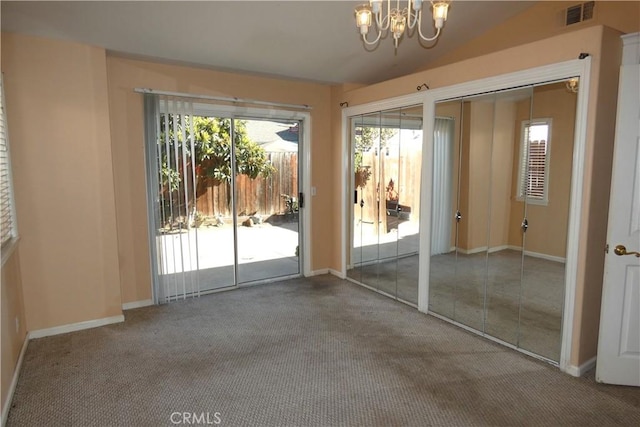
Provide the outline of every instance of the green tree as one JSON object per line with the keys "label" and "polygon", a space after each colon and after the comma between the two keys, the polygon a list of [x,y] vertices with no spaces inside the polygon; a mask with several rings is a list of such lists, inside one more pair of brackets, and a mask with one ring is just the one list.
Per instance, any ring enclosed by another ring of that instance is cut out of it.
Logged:
{"label": "green tree", "polygon": [[[227,203],[230,204],[230,184],[233,177],[231,169],[231,119],[199,116],[181,116],[169,114],[161,116],[161,134],[158,142],[161,154],[161,163],[162,191],[166,193],[179,192],[184,178],[189,179],[194,168],[196,181],[192,193],[195,194],[199,182],[206,179],[218,185],[224,183],[227,187]],[[235,148],[236,172],[254,179],[260,176],[266,177],[275,172],[263,148],[248,138],[245,121],[235,120],[235,130],[232,135]],[[182,160],[183,152],[187,159],[185,172]],[[188,215],[187,211],[183,213],[178,210],[178,215]],[[193,141],[191,141],[191,131],[193,131]]]}
{"label": "green tree", "polygon": [[[231,168],[231,119],[214,118],[197,116],[193,118],[196,160],[197,165],[196,176],[211,178],[220,182],[226,181],[230,183],[232,177]],[[276,171],[269,161],[263,148],[256,143],[250,140],[246,133],[246,125],[244,121],[236,120],[234,133],[235,157],[237,174],[242,174],[254,179],[261,175],[266,177]]]}
{"label": "green tree", "polygon": [[367,126],[358,126],[355,128],[354,149],[354,170],[356,174],[356,184],[362,184],[358,186],[364,186],[370,177],[370,172],[367,167],[363,165],[363,153],[369,152],[371,149],[376,148],[380,151],[386,148],[389,140],[398,133],[399,129]]}

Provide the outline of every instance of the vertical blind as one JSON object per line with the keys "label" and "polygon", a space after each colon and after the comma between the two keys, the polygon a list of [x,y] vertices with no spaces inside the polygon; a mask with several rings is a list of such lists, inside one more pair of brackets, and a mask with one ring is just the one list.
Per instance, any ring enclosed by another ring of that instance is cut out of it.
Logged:
{"label": "vertical blind", "polygon": [[454,120],[449,118],[436,118],[434,125],[433,170],[432,221],[431,250],[431,255],[448,253],[451,247],[452,209],[451,197],[453,184],[452,180],[453,172],[453,154]]}
{"label": "vertical blind", "polygon": [[163,303],[200,295],[199,259],[198,250],[198,229],[191,227],[195,210],[195,193],[196,189],[195,172],[192,156],[194,152],[193,106],[191,102],[171,97],[145,94],[145,121],[146,135],[147,167],[150,173],[150,189],[153,217],[152,232],[155,239],[155,251],[157,266],[155,293],[157,302]]}
{"label": "vertical blind", "polygon": [[4,92],[4,86],[2,77],[0,76],[0,133],[0,179],[1,221],[0,225],[1,237],[1,245],[3,247],[12,240],[15,236],[14,204],[12,187],[10,157],[7,128]]}

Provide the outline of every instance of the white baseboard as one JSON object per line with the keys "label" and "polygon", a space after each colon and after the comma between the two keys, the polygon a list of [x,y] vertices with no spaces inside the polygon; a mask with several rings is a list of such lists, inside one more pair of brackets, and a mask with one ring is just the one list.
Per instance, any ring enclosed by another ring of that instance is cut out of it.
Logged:
{"label": "white baseboard", "polygon": [[525,255],[528,256],[543,259],[560,263],[564,263],[566,262],[566,258],[540,253],[529,251],[524,251]]}
{"label": "white baseboard", "polygon": [[103,326],[116,323],[124,322],[124,315],[121,315],[81,322],[43,329],[31,331],[28,335],[28,339],[33,339],[56,335],[71,332],[87,329]]}
{"label": "white baseboard", "polygon": [[[520,252],[522,248],[518,246],[508,245],[503,245],[501,246],[491,247],[489,248],[485,246],[470,249],[466,249],[458,248],[458,252],[463,254],[468,255],[484,252],[488,250],[489,253],[493,253],[508,249]],[[562,257],[555,256],[547,254],[524,250],[524,254],[527,256],[538,258],[561,263],[565,263],[566,259]],[[455,252],[455,247],[451,249]]]}
{"label": "white baseboard", "polygon": [[329,269],[328,273],[342,279],[344,279],[347,277],[340,272],[340,271],[333,269]]}
{"label": "white baseboard", "polygon": [[311,271],[309,276],[308,277],[321,275],[330,274],[343,279],[346,277],[343,275],[337,270],[329,268],[324,268],[326,269],[320,269]]}
{"label": "white baseboard", "polygon": [[509,249],[509,246],[507,245],[501,245],[503,246],[490,247],[488,251],[489,253],[493,253],[508,249]]}
{"label": "white baseboard", "polygon": [[122,304],[122,310],[127,310],[144,307],[150,306],[154,304],[153,300],[149,299],[145,300],[143,300],[125,303]]}
{"label": "white baseboard", "polygon": [[[468,249],[458,248],[458,252],[463,253],[461,254],[469,255],[484,252],[488,250],[489,253],[493,253],[501,251],[507,249],[515,249],[507,245],[498,246],[490,247],[485,246]],[[452,251],[455,251],[456,247],[452,247]]]}
{"label": "white baseboard", "polygon": [[463,254],[468,255],[479,253],[487,251],[488,247],[486,246],[482,246],[484,247],[480,247],[469,249],[458,248],[458,252]]}
{"label": "white baseboard", "polygon": [[580,377],[595,367],[597,358],[595,356],[584,363],[579,366],[568,365],[565,372],[575,377]]}
{"label": "white baseboard", "polygon": [[13,397],[21,369],[24,356],[29,342],[29,338],[28,333],[25,337],[14,371],[13,377],[5,400],[4,404],[2,408],[1,421],[0,425],[4,427],[6,424]]}
{"label": "white baseboard", "polygon": [[310,276],[314,276],[321,275],[330,274],[340,278],[344,279],[345,277],[342,273],[337,270],[330,268],[324,268],[326,269],[312,270]]}
{"label": "white baseboard", "polygon": [[[547,254],[530,251],[525,250],[524,253],[527,256],[533,257],[561,263],[565,263],[566,259],[562,257],[555,256]],[[509,249],[516,251],[521,251],[522,248],[517,246],[508,246],[508,250]]]}

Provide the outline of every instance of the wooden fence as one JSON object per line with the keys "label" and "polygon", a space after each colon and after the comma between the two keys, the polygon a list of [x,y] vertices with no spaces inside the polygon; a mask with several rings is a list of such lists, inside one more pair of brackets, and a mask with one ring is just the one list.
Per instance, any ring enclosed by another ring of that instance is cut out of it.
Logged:
{"label": "wooden fence", "polygon": [[[276,170],[268,178],[259,177],[255,179],[251,179],[245,175],[236,176],[236,191],[237,195],[236,208],[240,216],[253,215],[257,214],[266,217],[271,215],[282,214],[286,212],[286,204],[282,194],[298,197],[298,171],[297,152],[275,152],[266,154]],[[198,185],[196,209],[202,215],[210,217],[220,215],[227,218],[232,216],[231,208],[230,187],[227,183],[202,182]]]}
{"label": "wooden fence", "polygon": [[[404,149],[400,156],[378,156],[373,150],[363,153],[363,166],[367,167],[371,173],[370,177],[366,184],[358,189],[358,203],[362,202],[362,206],[356,206],[354,214],[356,221],[372,224],[379,223],[381,227],[375,227],[376,231],[388,232],[393,228],[397,228],[398,221],[407,221],[419,222],[420,208],[421,148]],[[402,209],[402,214],[396,211],[399,202]]]}

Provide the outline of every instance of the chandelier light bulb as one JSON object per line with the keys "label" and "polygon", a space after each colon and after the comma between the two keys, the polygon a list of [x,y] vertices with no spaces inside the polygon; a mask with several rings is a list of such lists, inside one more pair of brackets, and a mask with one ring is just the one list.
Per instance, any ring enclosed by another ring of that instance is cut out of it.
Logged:
{"label": "chandelier light bulb", "polygon": [[372,14],[371,7],[368,5],[360,5],[356,10],[356,22],[358,26],[363,37],[367,34],[370,26],[371,26]]}
{"label": "chandelier light bulb", "polygon": [[433,3],[433,16],[434,20],[439,19],[443,19],[441,20],[446,21],[447,17],[449,4],[446,2],[442,1],[438,1],[438,2]]}

